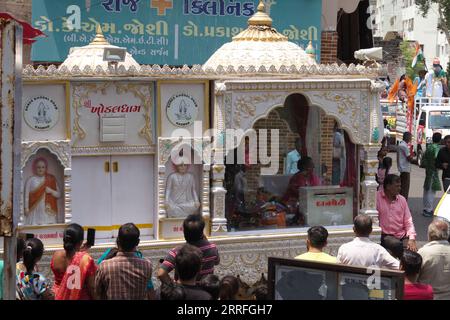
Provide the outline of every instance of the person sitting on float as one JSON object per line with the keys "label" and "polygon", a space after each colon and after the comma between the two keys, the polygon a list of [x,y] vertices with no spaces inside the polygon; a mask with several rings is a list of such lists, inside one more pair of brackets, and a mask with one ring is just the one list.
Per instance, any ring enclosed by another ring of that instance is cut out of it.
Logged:
{"label": "person sitting on float", "polygon": [[284,197],[283,198],[284,201],[287,202],[293,199],[298,200],[298,190],[300,187],[317,186],[321,185],[320,178],[314,174],[314,163],[311,157],[304,157],[299,160],[297,165],[299,170],[289,181],[288,187]]}
{"label": "person sitting on float", "polygon": [[400,77],[399,81],[397,95],[399,100],[405,103],[408,97],[406,81],[406,75],[404,74]]}
{"label": "person sitting on float", "polygon": [[420,70],[418,73],[418,75],[414,80],[413,84],[417,87],[417,91],[415,97],[415,101],[420,100],[420,98],[425,97],[426,83],[426,79],[425,79],[427,72],[426,70]]}

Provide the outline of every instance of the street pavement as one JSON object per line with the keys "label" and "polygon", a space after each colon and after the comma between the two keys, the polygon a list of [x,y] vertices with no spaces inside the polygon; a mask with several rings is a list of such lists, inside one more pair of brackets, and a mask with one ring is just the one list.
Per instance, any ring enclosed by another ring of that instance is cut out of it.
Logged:
{"label": "street pavement", "polygon": [[[431,217],[425,217],[422,215],[423,209],[422,197],[423,195],[423,184],[425,177],[425,169],[420,168],[416,165],[412,164],[411,176],[411,180],[408,203],[410,208],[417,235],[418,247],[422,246],[427,240],[427,229],[429,224],[433,218]],[[393,159],[393,166],[390,173],[398,174],[398,170],[396,164],[396,153],[391,152],[387,155]],[[443,194],[443,191],[436,193],[435,202],[435,208]],[[439,172],[439,177],[441,177],[441,172]]]}

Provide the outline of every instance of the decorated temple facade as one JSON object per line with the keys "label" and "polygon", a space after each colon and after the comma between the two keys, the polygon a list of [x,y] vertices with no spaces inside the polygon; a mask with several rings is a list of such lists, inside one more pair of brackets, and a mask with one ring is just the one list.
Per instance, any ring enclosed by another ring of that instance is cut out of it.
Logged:
{"label": "decorated temple facade", "polygon": [[[382,119],[378,97],[383,87],[375,81],[381,70],[357,65],[317,64],[312,46],[304,50],[273,29],[271,19],[260,2],[257,13],[249,19],[248,27],[216,52],[202,65],[178,67],[138,65],[128,52],[118,64],[104,61],[105,52],[120,49],[108,43],[99,27],[94,42],[85,47],[73,48],[62,66],[36,67],[28,66],[24,69],[22,145],[23,203],[19,231],[33,234],[45,240],[49,251],[44,259],[49,259],[51,251],[62,245],[62,231],[68,223],[74,222],[96,230],[96,246],[92,249],[95,254],[114,244],[118,229],[122,223],[133,222],[141,229],[141,250],[154,260],[155,267],[169,248],[183,240],[182,220],[187,213],[201,214],[207,222],[207,236],[218,244],[222,257],[219,273],[232,272],[250,278],[267,270],[267,256],[293,256],[305,250],[305,237],[308,226],[319,224],[327,226],[330,234],[329,247],[332,252],[352,236],[352,219],[358,214],[376,215],[376,172]],[[293,178],[298,173],[297,160],[304,159],[302,171],[309,171],[308,176]]]}

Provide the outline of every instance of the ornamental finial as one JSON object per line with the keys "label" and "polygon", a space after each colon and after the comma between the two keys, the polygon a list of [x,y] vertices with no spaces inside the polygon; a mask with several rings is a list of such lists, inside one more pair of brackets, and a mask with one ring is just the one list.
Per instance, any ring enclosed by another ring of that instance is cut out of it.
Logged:
{"label": "ornamental finial", "polygon": [[248,24],[250,25],[265,26],[271,27],[272,25],[272,20],[270,16],[266,13],[266,10],[265,5],[263,0],[260,0],[257,8],[257,12],[248,20]]}
{"label": "ornamental finial", "polygon": [[103,34],[102,29],[100,24],[97,24],[96,27],[96,35],[94,39],[90,44],[91,45],[109,45],[108,41],[106,39]]}

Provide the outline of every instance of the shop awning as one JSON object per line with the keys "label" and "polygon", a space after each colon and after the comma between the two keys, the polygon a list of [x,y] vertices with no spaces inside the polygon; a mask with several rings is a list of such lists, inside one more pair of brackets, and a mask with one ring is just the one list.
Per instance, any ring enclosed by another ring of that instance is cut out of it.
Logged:
{"label": "shop awning", "polygon": [[43,32],[37,29],[32,27],[29,23],[22,21],[13,17],[10,13],[0,12],[0,19],[10,20],[14,20],[22,25],[23,29],[23,43],[26,44],[30,44],[36,41],[33,39],[39,36],[46,36]]}

